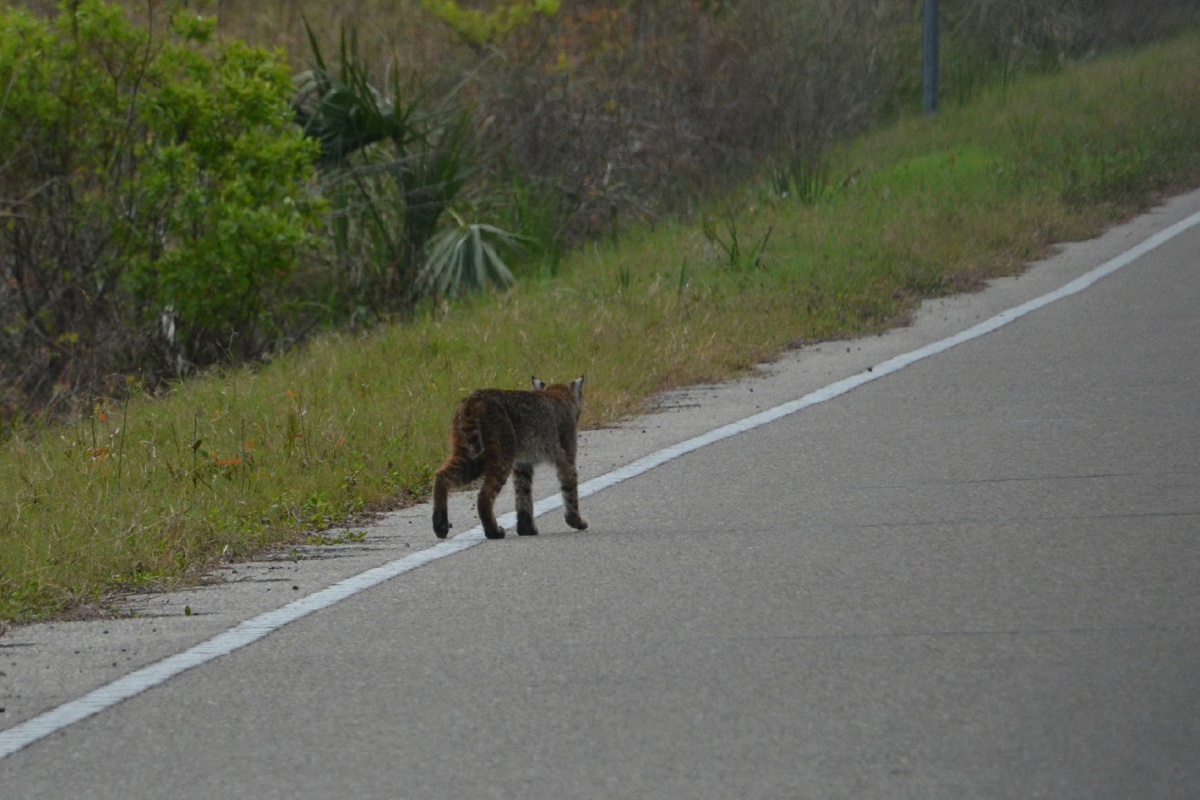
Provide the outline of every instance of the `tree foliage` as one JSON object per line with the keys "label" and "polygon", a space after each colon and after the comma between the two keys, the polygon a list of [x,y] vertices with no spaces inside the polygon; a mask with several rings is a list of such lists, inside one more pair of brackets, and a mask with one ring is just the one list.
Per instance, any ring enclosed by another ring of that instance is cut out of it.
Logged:
{"label": "tree foliage", "polygon": [[153,380],[187,363],[207,363],[229,356],[251,356],[266,346],[285,312],[277,298],[308,239],[315,208],[308,191],[316,148],[293,124],[289,103],[292,85],[287,67],[273,54],[238,42],[211,44],[212,22],[182,14],[162,33],[131,23],[120,9],[97,0],[64,2],[50,21],[16,9],[0,14],[0,217],[0,387],[11,401],[39,407],[62,395],[102,390],[107,375],[141,371]]}

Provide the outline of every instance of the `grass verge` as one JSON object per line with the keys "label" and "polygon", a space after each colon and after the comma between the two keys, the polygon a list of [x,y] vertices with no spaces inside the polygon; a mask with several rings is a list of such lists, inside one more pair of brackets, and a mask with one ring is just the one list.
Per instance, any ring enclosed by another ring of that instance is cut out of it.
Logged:
{"label": "grass verge", "polygon": [[819,173],[830,182],[798,199],[777,193],[778,181],[769,181],[712,205],[703,225],[672,224],[631,233],[616,243],[594,245],[565,259],[554,278],[529,278],[513,290],[428,310],[412,322],[359,336],[332,335],[256,369],[222,371],[188,381],[161,399],[145,398],[132,384],[125,402],[97,402],[91,414],[71,426],[18,430],[0,446],[0,619],[31,620],[102,601],[106,593],[193,578],[220,561],[242,558],[358,513],[422,498],[445,449],[447,424],[456,400],[479,385],[524,386],[531,372],[550,380],[588,374],[589,404],[584,423],[595,427],[637,411],[646,396],[665,388],[730,376],[799,342],[857,334],[897,325],[926,297],[978,287],[990,277],[1014,273],[1054,242],[1087,237],[1169,192],[1200,184],[1200,35],[1191,35],[1163,45],[1009,85],[931,120],[907,119],[834,152]]}

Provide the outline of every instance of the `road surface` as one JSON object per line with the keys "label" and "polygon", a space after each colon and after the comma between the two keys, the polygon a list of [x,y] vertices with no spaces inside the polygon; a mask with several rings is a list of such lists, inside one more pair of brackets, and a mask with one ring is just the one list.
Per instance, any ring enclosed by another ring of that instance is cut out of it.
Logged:
{"label": "road surface", "polygon": [[[582,500],[589,531],[571,531],[556,510],[540,520],[540,537],[485,543],[401,574],[29,744],[0,760],[0,798],[250,798],[1196,798],[1200,792],[1200,225],[1090,286],[982,335],[768,424],[699,448]],[[878,342],[826,344],[802,380],[787,370],[713,391],[726,405],[711,410],[684,392],[692,426],[706,413],[747,416],[787,396],[792,382],[859,373],[906,347],[904,336],[940,336],[961,330],[1031,291],[1052,288],[1200,207],[1198,194],[1107,244],[988,295],[927,308],[926,329]],[[59,658],[41,671],[65,696],[32,685],[39,647],[90,635],[70,626],[52,633],[36,627],[13,631],[0,663],[22,677],[0,724],[10,728],[100,683]],[[592,432],[580,458],[618,463],[627,444],[673,438],[670,410],[612,432]],[[455,531],[465,529],[468,498],[459,498]]]}

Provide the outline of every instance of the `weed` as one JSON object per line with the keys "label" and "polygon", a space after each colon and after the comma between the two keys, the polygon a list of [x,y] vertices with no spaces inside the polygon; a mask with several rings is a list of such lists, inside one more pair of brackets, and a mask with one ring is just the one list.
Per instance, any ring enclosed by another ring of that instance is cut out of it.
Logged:
{"label": "weed", "polygon": [[723,267],[734,273],[742,273],[759,269],[763,266],[763,255],[772,232],[773,228],[769,225],[762,237],[744,253],[739,236],[739,225],[738,216],[730,212],[726,212],[718,216],[706,216],[702,221],[702,228],[704,235],[710,246],[722,256],[720,262]]}
{"label": "weed", "polygon": [[676,282],[676,298],[682,300],[689,283],[688,261],[686,257],[681,261]]}
{"label": "weed", "polygon": [[628,291],[632,284],[632,268],[627,264],[622,262],[617,264],[617,283],[618,291],[623,293]]}
{"label": "weed", "polygon": [[780,198],[793,200],[802,204],[811,205],[823,200],[830,192],[828,164],[821,156],[791,156],[784,165],[775,168],[771,171],[768,183],[773,193]]}

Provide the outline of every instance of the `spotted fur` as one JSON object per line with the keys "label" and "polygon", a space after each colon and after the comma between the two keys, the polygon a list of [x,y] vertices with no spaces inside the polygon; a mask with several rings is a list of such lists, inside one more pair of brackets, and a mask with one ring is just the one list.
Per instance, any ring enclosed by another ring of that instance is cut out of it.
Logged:
{"label": "spotted fur", "polygon": [[432,524],[437,538],[445,538],[452,526],[447,516],[448,491],[483,477],[476,507],[487,539],[504,538],[505,530],[495,521],[494,502],[511,472],[514,480],[518,535],[538,535],[533,516],[532,483],[535,464],[554,463],[563,497],[566,523],[581,531],[589,525],[579,514],[576,460],[578,423],[583,407],[583,376],[568,384],[547,385],[534,376],[531,391],[489,389],[476,391],[459,403],[454,415],[451,432],[451,455],[435,475]]}

